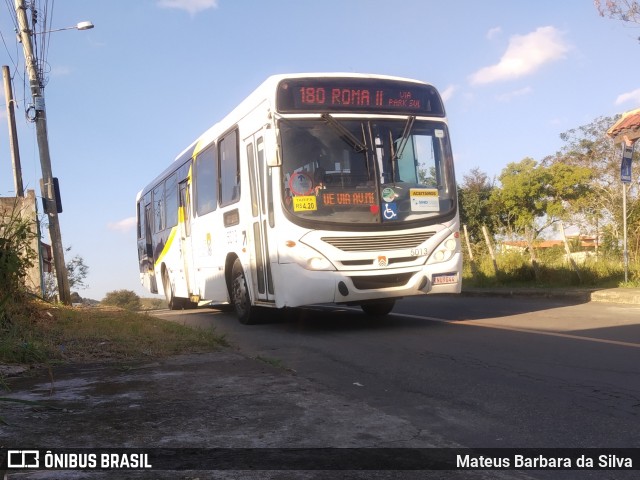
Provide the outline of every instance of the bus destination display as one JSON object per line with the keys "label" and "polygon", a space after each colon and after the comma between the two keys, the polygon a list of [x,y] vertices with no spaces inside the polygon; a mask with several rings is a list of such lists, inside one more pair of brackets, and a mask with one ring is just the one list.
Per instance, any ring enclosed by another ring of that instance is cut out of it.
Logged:
{"label": "bus destination display", "polygon": [[341,112],[373,112],[437,116],[444,116],[444,109],[440,96],[432,86],[384,79],[302,78],[285,80],[279,83],[277,95],[277,107],[279,111],[286,113]]}

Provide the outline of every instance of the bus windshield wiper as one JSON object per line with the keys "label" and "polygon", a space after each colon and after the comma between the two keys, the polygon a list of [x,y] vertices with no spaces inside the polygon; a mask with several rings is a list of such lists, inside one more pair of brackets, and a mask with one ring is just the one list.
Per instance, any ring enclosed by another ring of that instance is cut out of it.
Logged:
{"label": "bus windshield wiper", "polygon": [[390,140],[391,158],[390,160],[391,164],[392,180],[395,184],[396,178],[396,167],[398,160],[402,155],[407,143],[416,117],[414,116],[409,116],[406,123],[401,137],[397,148],[394,148],[394,143],[391,137],[391,131],[389,132],[390,136]]}
{"label": "bus windshield wiper", "polygon": [[408,141],[416,116],[410,116],[407,120],[402,136],[398,145],[397,149],[393,149],[392,154],[391,160],[393,171],[395,171],[395,165],[397,161],[402,155]]}
{"label": "bus windshield wiper", "polygon": [[333,117],[330,114],[326,113],[322,114],[321,118],[339,134],[339,137],[352,147],[355,151],[359,153],[366,152],[368,149],[366,145],[362,142],[345,127]]}

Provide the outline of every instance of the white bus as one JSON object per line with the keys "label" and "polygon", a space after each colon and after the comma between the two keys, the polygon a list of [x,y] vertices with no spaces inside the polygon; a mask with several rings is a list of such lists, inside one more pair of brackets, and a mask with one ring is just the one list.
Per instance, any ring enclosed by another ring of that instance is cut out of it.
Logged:
{"label": "white bus", "polygon": [[252,324],[260,307],[286,308],[321,303],[359,305],[366,314],[385,315],[391,311],[397,298],[416,295],[460,292],[462,260],[454,167],[444,106],[437,89],[430,84],[402,78],[376,75],[329,73],[278,75],[269,78],[227,116],[204,133],[137,196],[137,240],[141,282],[152,293],[164,292],[171,309],[189,308],[205,303],[232,303],[241,322]]}

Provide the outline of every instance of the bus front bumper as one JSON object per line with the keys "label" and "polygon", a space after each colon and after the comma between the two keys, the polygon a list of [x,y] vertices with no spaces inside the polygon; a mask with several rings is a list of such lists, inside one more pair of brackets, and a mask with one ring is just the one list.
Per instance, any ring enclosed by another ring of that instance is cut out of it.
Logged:
{"label": "bus front bumper", "polygon": [[438,293],[461,293],[462,254],[456,252],[450,260],[437,264],[425,265],[419,268],[411,267],[372,272],[368,271],[314,271],[305,269],[297,264],[281,264],[273,271],[278,273],[274,279],[276,294],[276,307],[294,307],[319,303],[358,303],[369,300],[387,298],[395,298]]}

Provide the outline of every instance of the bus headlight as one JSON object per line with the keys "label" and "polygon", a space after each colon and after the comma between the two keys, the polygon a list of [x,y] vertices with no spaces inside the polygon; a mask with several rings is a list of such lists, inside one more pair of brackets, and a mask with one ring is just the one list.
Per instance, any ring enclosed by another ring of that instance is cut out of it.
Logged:
{"label": "bus headlight", "polygon": [[284,258],[280,259],[286,263],[296,263],[304,268],[308,270],[335,270],[333,264],[324,256],[314,249],[302,243],[291,240],[288,240],[284,243],[287,248],[282,252],[285,253]]}
{"label": "bus headlight", "polygon": [[332,265],[326,258],[322,257],[313,257],[307,260],[308,269],[313,270],[326,270],[331,269]]}
{"label": "bus headlight", "polygon": [[454,254],[459,250],[459,233],[455,232],[449,236],[439,245],[432,254],[426,264],[440,263],[441,262],[447,261],[452,258]]}

